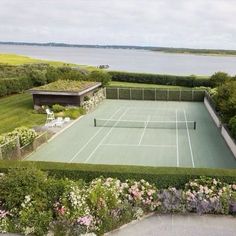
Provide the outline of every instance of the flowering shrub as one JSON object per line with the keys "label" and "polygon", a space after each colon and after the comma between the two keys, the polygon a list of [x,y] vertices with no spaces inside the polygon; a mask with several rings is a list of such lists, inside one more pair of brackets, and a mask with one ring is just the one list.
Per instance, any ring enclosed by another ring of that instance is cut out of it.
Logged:
{"label": "flowering shrub", "polygon": [[6,233],[8,229],[9,218],[8,218],[10,215],[10,213],[4,209],[2,202],[0,202],[0,233]]}
{"label": "flowering shrub", "polygon": [[67,224],[71,226],[71,228],[66,231],[76,230],[77,233],[85,233],[89,231],[91,231],[95,229],[95,223],[91,214],[90,213],[90,209],[87,203],[87,191],[82,188],[82,186],[79,186],[78,183],[71,181],[66,188],[63,194],[59,200],[59,201],[54,204],[54,210],[56,214],[58,219],[63,221],[66,220]]}
{"label": "flowering shrub", "polygon": [[227,185],[223,183],[218,180],[210,178],[201,177],[200,179],[196,179],[187,183],[185,188],[186,202],[186,206],[188,211],[193,211],[201,214],[206,213],[215,213],[228,214],[229,210],[229,200],[231,192],[230,189],[229,185]]}
{"label": "flowering shrub", "polygon": [[121,181],[110,178],[106,179],[100,178],[93,180],[87,190],[87,201],[89,205],[95,221],[95,225],[97,226],[97,231],[99,231],[103,232],[104,230],[104,226],[106,225],[110,225],[112,216],[116,216],[118,220],[120,216],[120,210],[121,204],[119,188],[120,186],[120,182]]}
{"label": "flowering shrub", "polygon": [[230,185],[231,192],[230,197],[229,208],[229,212],[232,214],[236,214],[236,184],[232,184],[234,185]]}
{"label": "flowering shrub", "polygon": [[161,209],[162,211],[166,213],[169,212],[186,212],[184,198],[184,194],[182,190],[177,190],[176,188],[170,187],[167,189],[161,190],[158,195],[158,197],[162,204]]}
{"label": "flowering shrub", "polygon": [[14,131],[12,132],[15,136],[19,136],[20,146],[23,146],[32,142],[36,138],[37,134],[33,129],[30,129],[26,127],[21,127],[14,129]]}
{"label": "flowering shrub", "polygon": [[44,235],[46,231],[47,233],[49,223],[52,221],[52,214],[51,210],[46,210],[45,207],[40,206],[41,202],[36,200],[31,199],[31,195],[26,195],[24,200],[21,206],[18,214],[19,214],[17,222],[17,226],[20,230],[21,228],[21,233],[24,233],[24,235],[33,234],[40,235]]}
{"label": "flowering shrub", "polygon": [[13,148],[16,146],[16,142],[11,142],[14,141],[17,136],[19,137],[20,146],[23,146],[32,142],[36,138],[37,134],[33,129],[30,129],[26,127],[20,127],[15,129],[14,130],[14,131],[7,133],[3,135],[0,135],[0,145],[4,145],[5,144],[10,147]]}
{"label": "flowering shrub", "polygon": [[138,181],[140,182],[135,181],[131,181],[127,180],[126,182],[121,184],[122,191],[124,194],[123,193],[123,198],[129,200],[127,201],[133,205],[133,206],[140,207],[144,210],[147,211],[152,211],[156,210],[159,205],[162,204],[158,201],[157,194],[157,190],[155,186],[150,184],[144,180]]}
{"label": "flowering shrub", "polygon": [[154,211],[167,213],[171,212],[186,212],[232,214],[236,214],[236,184],[226,184],[216,179],[203,177],[190,181],[185,185],[185,189],[177,189],[173,187],[166,189],[158,189],[144,180],[137,181],[131,180],[127,180],[123,182],[117,179],[109,178],[98,178],[89,183],[64,179],[59,180],[46,176],[46,174],[32,167],[29,168],[9,170],[8,174],[0,175],[0,232],[12,232],[24,234],[41,235],[79,235],[95,233],[101,235],[120,226],[132,220],[141,218],[144,214],[149,213]]}

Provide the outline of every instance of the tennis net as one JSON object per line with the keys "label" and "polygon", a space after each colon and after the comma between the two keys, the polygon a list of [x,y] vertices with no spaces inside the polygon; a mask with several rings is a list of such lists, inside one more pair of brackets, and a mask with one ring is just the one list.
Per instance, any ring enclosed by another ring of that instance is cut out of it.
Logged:
{"label": "tennis net", "polygon": [[95,118],[94,121],[94,126],[97,127],[105,127],[124,128],[142,128],[161,129],[196,129],[196,121],[147,121],[127,120],[123,120],[103,119],[99,119]]}

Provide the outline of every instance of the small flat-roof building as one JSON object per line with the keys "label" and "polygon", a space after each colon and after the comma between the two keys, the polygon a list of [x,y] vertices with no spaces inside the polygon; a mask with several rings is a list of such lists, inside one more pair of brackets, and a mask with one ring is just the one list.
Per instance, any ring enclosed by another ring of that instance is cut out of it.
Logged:
{"label": "small flat-roof building", "polygon": [[43,105],[48,105],[50,106],[55,104],[59,104],[65,106],[69,105],[76,106],[81,106],[83,103],[86,96],[90,97],[100,88],[102,84],[99,82],[76,81],[75,81],[71,80],[59,80],[52,83],[42,86],[30,89],[29,91],[33,96],[33,101],[35,110]]}

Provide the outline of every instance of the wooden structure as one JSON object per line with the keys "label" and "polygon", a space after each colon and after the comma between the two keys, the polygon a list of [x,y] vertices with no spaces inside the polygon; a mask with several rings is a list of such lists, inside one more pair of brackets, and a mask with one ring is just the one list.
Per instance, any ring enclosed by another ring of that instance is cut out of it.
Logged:
{"label": "wooden structure", "polygon": [[101,83],[99,82],[88,82],[88,87],[79,91],[72,91],[44,90],[40,89],[40,87],[31,89],[28,91],[32,94],[33,98],[34,109],[37,109],[43,105],[46,105],[51,106],[55,104],[59,104],[65,106],[69,105],[74,106],[80,106],[83,104],[85,96],[89,97],[93,96],[94,93],[101,87]]}

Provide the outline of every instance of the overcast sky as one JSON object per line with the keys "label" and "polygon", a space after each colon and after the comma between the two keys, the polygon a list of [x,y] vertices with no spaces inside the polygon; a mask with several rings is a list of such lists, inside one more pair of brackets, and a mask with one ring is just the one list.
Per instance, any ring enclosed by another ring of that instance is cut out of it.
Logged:
{"label": "overcast sky", "polygon": [[129,45],[180,47],[203,48],[215,48],[236,49],[236,0],[0,0],[0,41],[48,42],[59,42],[81,44],[98,44]]}

